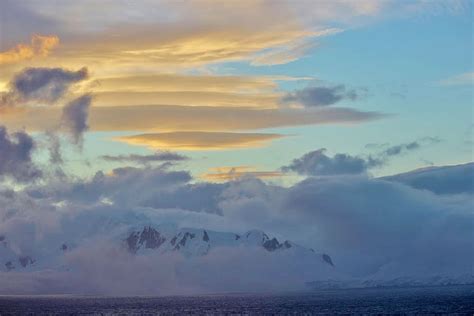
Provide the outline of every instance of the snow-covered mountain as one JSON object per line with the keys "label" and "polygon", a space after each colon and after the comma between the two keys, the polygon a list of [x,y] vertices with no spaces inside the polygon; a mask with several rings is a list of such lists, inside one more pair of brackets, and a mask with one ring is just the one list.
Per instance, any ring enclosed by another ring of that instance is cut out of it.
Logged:
{"label": "snow-covered mountain", "polygon": [[[50,278],[62,286],[58,291],[81,290],[82,286],[104,293],[113,293],[113,280],[124,279],[134,285],[129,291],[117,293],[140,293],[144,294],[157,293],[156,289],[165,287],[170,294],[186,289],[198,293],[202,291],[262,291],[288,289],[354,288],[388,286],[418,286],[474,283],[473,274],[432,274],[409,276],[398,273],[396,269],[385,268],[374,274],[357,278],[341,273],[330,255],[301,246],[288,240],[279,240],[259,230],[251,230],[243,233],[221,232],[200,228],[179,228],[172,224],[161,224],[136,218],[131,225],[129,216],[90,218],[80,221],[82,225],[63,223],[67,229],[35,240],[30,245],[24,235],[0,233],[0,275],[24,278],[22,282],[33,279],[41,284],[43,277]],[[82,284],[82,280],[92,280],[92,284]],[[98,278],[99,284],[95,284],[92,275]]]}
{"label": "snow-covered mountain", "polygon": [[[320,262],[322,266],[334,268],[334,263],[328,254],[318,253],[311,249],[305,248],[287,240],[281,242],[276,238],[269,237],[265,232],[258,230],[252,230],[242,234],[226,232],[218,232],[204,229],[190,228],[180,228],[164,225],[146,225],[140,228],[133,228],[118,234],[112,234],[112,242],[122,249],[136,256],[146,256],[152,254],[160,254],[177,253],[186,258],[205,256],[216,249],[237,249],[241,251],[247,249],[251,251],[260,250],[270,253],[276,253],[293,257],[297,260],[308,257]],[[31,253],[20,253],[15,248],[15,243],[11,243],[7,235],[0,235],[0,254],[2,270],[9,271],[48,269],[59,269],[63,270],[69,268],[64,263],[63,256],[81,246],[80,240],[59,241],[56,237],[50,244],[43,243],[40,247],[42,251],[38,249],[32,249]],[[84,243],[91,242],[83,238]]]}

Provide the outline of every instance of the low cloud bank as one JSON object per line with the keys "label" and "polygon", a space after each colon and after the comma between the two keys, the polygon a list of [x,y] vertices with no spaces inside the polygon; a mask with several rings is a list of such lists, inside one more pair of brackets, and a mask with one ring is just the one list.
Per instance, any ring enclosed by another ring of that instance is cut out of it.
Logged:
{"label": "low cloud bank", "polygon": [[[340,280],[412,278],[448,277],[457,279],[472,275],[474,223],[472,185],[473,163],[464,165],[428,169],[419,181],[420,171],[388,178],[371,178],[365,175],[338,175],[308,178],[288,188],[268,184],[256,179],[244,179],[219,184],[193,183],[189,173],[182,171],[169,171],[164,167],[120,168],[109,174],[99,173],[91,180],[73,180],[38,186],[31,184],[22,190],[14,191],[5,187],[0,189],[0,236],[8,245],[0,249],[0,258],[31,256],[37,261],[33,266],[6,271],[2,262],[0,293],[31,293],[170,294],[183,294],[234,291],[266,291],[302,288],[305,281],[325,281],[328,277],[327,271],[321,271],[305,262],[294,262],[294,258],[250,252],[246,249],[221,249],[206,256],[189,259],[177,254],[160,255],[156,253],[133,256],[120,247],[125,233],[133,228],[172,222],[180,227],[192,227],[241,233],[250,229],[260,229],[283,240],[288,239],[319,252],[330,254],[335,264],[333,278]],[[61,264],[49,261],[64,243],[69,246]],[[53,253],[43,252],[49,247]]]}

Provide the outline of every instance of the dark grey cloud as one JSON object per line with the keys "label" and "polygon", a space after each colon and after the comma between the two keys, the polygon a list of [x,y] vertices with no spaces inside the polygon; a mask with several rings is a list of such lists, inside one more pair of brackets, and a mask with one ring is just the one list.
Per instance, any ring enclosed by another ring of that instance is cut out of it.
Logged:
{"label": "dark grey cloud", "polygon": [[466,164],[450,166],[436,167],[430,167],[412,171],[410,172],[382,178],[382,179],[390,181],[399,182],[408,185],[417,189],[428,190],[436,194],[474,194],[474,163],[466,163]]}
{"label": "dark grey cloud", "polygon": [[344,99],[346,99],[354,101],[360,97],[359,93],[355,90],[347,90],[344,85],[338,85],[330,87],[307,87],[300,90],[296,90],[292,92],[287,94],[280,99],[283,104],[292,104],[294,103],[302,105],[306,107],[315,107],[328,106],[336,103]]}
{"label": "dark grey cloud", "polygon": [[14,77],[10,84],[11,84],[12,89],[21,99],[42,101],[47,102],[55,102],[61,98],[68,90],[71,85],[87,78],[88,74],[87,68],[83,68],[77,71],[71,71],[60,68],[26,68]]}
{"label": "dark grey cloud", "polygon": [[32,182],[41,176],[41,172],[35,165],[32,160],[32,153],[35,147],[34,141],[26,132],[18,132],[10,134],[4,126],[0,126],[0,178],[7,177],[22,183]]}
{"label": "dark grey cloud", "polygon": [[439,143],[442,140],[437,137],[424,137],[414,141],[390,146],[388,143],[376,145],[377,144],[367,144],[365,148],[379,148],[379,152],[371,155],[370,157],[375,160],[385,163],[390,159],[394,157],[406,154],[420,149],[424,147]]}
{"label": "dark grey cloud", "polygon": [[365,173],[370,168],[380,165],[381,161],[371,158],[365,159],[363,158],[342,153],[338,153],[331,157],[325,155],[326,149],[322,148],[305,154],[301,157],[293,160],[289,165],[282,167],[283,172],[287,172],[291,171],[303,175],[322,176],[352,174],[358,174]]}
{"label": "dark grey cloud", "polygon": [[419,149],[425,146],[442,142],[438,137],[424,137],[412,142],[404,143],[392,146],[388,143],[380,144],[373,143],[365,145],[365,148],[378,150],[378,152],[363,157],[359,156],[354,156],[344,153],[338,153],[331,157],[325,154],[326,149],[319,149],[305,154],[301,157],[293,160],[290,164],[281,168],[285,172],[295,172],[301,175],[319,176],[338,175],[361,174],[366,173],[369,169],[380,167],[388,163],[390,159]]}
{"label": "dark grey cloud", "polygon": [[25,103],[32,102],[41,103],[49,105],[58,101],[67,93],[72,85],[88,78],[88,71],[85,67],[77,71],[72,71],[60,68],[27,68],[16,74],[9,84],[10,90],[1,95],[0,106],[8,106],[13,107]]}
{"label": "dark grey cloud", "polygon": [[124,155],[105,155],[101,156],[102,159],[113,162],[130,162],[142,164],[146,164],[154,162],[179,161],[187,160],[189,158],[180,154],[168,151],[159,151],[153,154],[145,155],[134,154]]}
{"label": "dark grey cloud", "polygon": [[[472,253],[466,253],[466,249],[471,249],[474,245],[472,234],[474,227],[472,208],[473,198],[472,193],[467,197],[439,196],[431,192],[417,189],[397,182],[363,177],[327,177],[323,178],[309,178],[292,187],[282,203],[282,208],[290,212],[308,227],[312,226],[313,238],[318,239],[319,249],[327,249],[340,269],[346,269],[355,275],[371,275],[372,279],[394,279],[398,277],[413,278],[431,277],[448,273],[458,274],[469,273],[470,263],[474,258]],[[459,174],[456,177],[461,182],[468,176]]]}
{"label": "dark grey cloud", "polygon": [[89,127],[87,122],[88,120],[88,114],[92,99],[91,95],[85,95],[73,100],[64,106],[62,114],[62,126],[69,132],[72,137],[73,142],[77,145],[82,145],[83,137],[83,133],[87,131]]}

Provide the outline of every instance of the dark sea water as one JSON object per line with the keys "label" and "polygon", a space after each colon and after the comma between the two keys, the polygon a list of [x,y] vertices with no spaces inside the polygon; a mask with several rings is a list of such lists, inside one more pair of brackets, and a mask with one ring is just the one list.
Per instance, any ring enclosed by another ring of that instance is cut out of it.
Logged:
{"label": "dark sea water", "polygon": [[446,287],[371,289],[332,290],[307,293],[280,295],[253,295],[249,294],[192,296],[188,297],[120,297],[61,296],[0,296],[0,315],[159,315],[300,315],[365,314],[432,314],[474,315],[474,286],[444,286]]}

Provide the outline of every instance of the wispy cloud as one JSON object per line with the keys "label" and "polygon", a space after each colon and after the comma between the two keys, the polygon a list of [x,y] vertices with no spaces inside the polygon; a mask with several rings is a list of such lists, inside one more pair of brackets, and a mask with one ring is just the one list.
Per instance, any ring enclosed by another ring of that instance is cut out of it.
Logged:
{"label": "wispy cloud", "polygon": [[210,168],[208,173],[203,174],[199,177],[206,181],[216,182],[222,182],[233,181],[246,178],[250,178],[269,179],[281,177],[286,175],[280,171],[260,171],[255,169],[257,168],[250,166],[234,166],[232,167],[216,167]]}
{"label": "wispy cloud", "polygon": [[189,158],[183,155],[176,153],[168,151],[158,151],[154,153],[146,155],[133,154],[123,155],[104,155],[100,157],[106,161],[115,162],[123,162],[127,163],[128,162],[142,164],[147,164],[155,162],[181,161],[189,159]]}
{"label": "wispy cloud", "polygon": [[20,61],[30,59],[34,57],[44,57],[50,54],[50,53],[59,43],[59,37],[52,35],[32,35],[30,44],[18,44],[14,47],[6,51],[0,52],[0,65],[5,64],[20,62]]}
{"label": "wispy cloud", "polygon": [[474,85],[474,72],[467,72],[439,81],[439,84],[446,86],[468,85]]}

